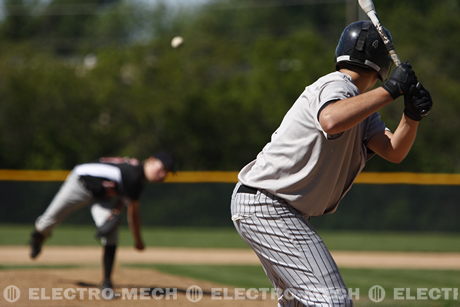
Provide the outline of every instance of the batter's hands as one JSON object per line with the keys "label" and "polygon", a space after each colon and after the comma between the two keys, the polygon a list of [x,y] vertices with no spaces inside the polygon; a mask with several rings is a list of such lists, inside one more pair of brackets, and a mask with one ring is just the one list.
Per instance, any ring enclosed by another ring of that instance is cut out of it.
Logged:
{"label": "batter's hands", "polygon": [[386,80],[382,87],[389,92],[393,99],[395,99],[402,95],[408,93],[411,86],[417,84],[417,79],[415,73],[412,69],[412,66],[406,62],[398,66],[392,71],[391,75],[388,80]]}
{"label": "batter's hands", "polygon": [[404,99],[404,106],[405,104],[404,114],[411,119],[416,121],[420,121],[424,117],[428,115],[431,110],[433,104],[430,93],[425,89],[421,83],[417,83],[416,85],[412,85],[409,90],[407,94],[405,94]]}

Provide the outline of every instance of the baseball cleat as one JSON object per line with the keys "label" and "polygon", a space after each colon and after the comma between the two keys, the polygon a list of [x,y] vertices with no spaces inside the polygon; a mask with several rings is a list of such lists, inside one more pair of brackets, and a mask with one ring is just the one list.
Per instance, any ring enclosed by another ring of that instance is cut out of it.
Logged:
{"label": "baseball cleat", "polygon": [[29,242],[31,250],[30,251],[30,255],[31,259],[34,259],[40,254],[44,240],[45,239],[44,235],[37,231],[35,231],[31,233],[31,235],[30,242]]}
{"label": "baseball cleat", "polygon": [[101,287],[102,291],[104,289],[113,289],[113,285],[111,281],[109,280],[104,280],[102,283]]}
{"label": "baseball cleat", "polygon": [[113,289],[113,285],[111,281],[109,280],[104,280],[102,283],[101,288],[100,286],[102,298],[106,300],[112,300],[117,298],[115,293]]}

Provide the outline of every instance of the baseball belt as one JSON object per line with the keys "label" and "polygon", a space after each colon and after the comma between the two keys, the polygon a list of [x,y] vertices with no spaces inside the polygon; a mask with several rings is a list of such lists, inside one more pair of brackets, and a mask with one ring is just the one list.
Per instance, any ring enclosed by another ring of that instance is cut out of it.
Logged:
{"label": "baseball belt", "polygon": [[241,184],[237,191],[237,193],[242,193],[253,194],[257,194],[258,189],[247,186],[243,184]]}

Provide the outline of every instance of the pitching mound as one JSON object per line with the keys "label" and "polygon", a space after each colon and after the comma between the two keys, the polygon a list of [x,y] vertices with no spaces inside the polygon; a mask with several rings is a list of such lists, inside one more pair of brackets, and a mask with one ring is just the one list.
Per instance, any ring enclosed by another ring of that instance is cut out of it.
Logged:
{"label": "pitching mound", "polygon": [[[229,292],[224,292],[227,286],[189,278],[175,276],[148,269],[117,268],[114,277],[114,298],[110,298],[111,292],[102,291],[98,288],[101,277],[101,270],[98,266],[93,268],[4,270],[0,272],[0,289],[11,289],[9,293],[4,292],[0,300],[0,305],[7,304],[14,306],[106,306],[114,307],[129,306],[179,306],[233,306],[237,304],[241,306],[273,306],[277,304],[270,297],[244,300],[236,294],[231,286]],[[5,302],[6,298],[15,300],[20,296],[18,300],[12,303]]]}

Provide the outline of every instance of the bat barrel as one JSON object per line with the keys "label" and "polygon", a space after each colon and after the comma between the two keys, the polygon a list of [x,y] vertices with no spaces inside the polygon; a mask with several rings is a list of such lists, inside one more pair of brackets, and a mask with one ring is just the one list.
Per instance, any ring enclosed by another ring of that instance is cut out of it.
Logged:
{"label": "bat barrel", "polygon": [[375,8],[372,0],[358,0],[358,2],[360,6],[366,14],[370,12],[371,11],[375,11]]}

